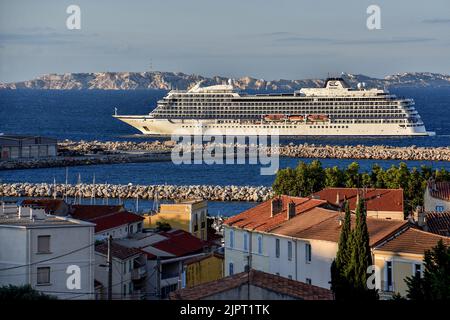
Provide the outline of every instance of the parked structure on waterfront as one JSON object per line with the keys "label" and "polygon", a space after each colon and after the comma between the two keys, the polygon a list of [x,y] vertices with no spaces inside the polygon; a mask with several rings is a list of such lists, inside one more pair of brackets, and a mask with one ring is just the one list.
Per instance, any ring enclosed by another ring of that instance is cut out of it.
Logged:
{"label": "parked structure on waterfront", "polygon": [[450,211],[450,181],[437,182],[433,180],[430,180],[427,185],[424,196],[424,210],[427,212],[432,211],[441,212],[446,211]]}
{"label": "parked structure on waterfront", "polygon": [[301,282],[288,279],[268,273],[256,270],[251,270],[248,272],[244,272],[236,274],[214,281],[198,285],[191,288],[187,288],[170,293],[170,300],[332,300],[333,296],[330,290],[322,288]]}
{"label": "parked structure on waterfront", "polygon": [[380,218],[383,219],[404,220],[403,189],[390,189],[368,188],[363,189],[353,188],[326,188],[313,194],[314,198],[326,200],[337,205],[343,206],[344,201],[348,201],[350,208],[353,212],[356,208],[358,193],[365,202],[368,217]]}
{"label": "parked structure on waterfront", "polygon": [[62,217],[46,214],[43,208],[33,206],[19,207],[15,211],[9,210],[0,212],[0,285],[23,285],[28,284],[38,291],[64,299],[94,299],[94,282],[94,224],[87,222],[67,217]]}
{"label": "parked structure on waterfront", "polygon": [[186,200],[170,204],[161,204],[158,212],[154,214],[150,214],[144,215],[144,226],[147,228],[155,228],[158,223],[168,223],[172,228],[184,230],[201,239],[207,241],[207,202],[203,200]]}
{"label": "parked structure on waterfront", "polygon": [[40,158],[57,157],[57,139],[52,138],[37,136],[6,135],[0,135],[0,159],[3,160],[26,159],[35,158]]}

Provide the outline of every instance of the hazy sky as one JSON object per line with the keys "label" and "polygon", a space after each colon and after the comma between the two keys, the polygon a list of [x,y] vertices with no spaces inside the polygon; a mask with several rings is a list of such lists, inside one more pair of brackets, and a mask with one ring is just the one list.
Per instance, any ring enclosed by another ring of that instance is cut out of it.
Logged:
{"label": "hazy sky", "polygon": [[[162,0],[156,1],[66,0],[0,0],[0,82],[26,80],[48,73],[113,71],[143,71],[154,70],[237,77],[247,75],[267,79],[298,79],[310,77],[321,77],[342,72],[360,73],[380,77],[397,72],[424,71],[450,73],[450,0],[399,0],[391,1],[372,0],[318,1],[306,0],[230,0],[226,1],[206,0]],[[67,30],[66,25],[66,9],[71,3],[81,7],[81,30]],[[381,7],[381,30],[370,30],[366,27],[367,7],[375,3]]]}

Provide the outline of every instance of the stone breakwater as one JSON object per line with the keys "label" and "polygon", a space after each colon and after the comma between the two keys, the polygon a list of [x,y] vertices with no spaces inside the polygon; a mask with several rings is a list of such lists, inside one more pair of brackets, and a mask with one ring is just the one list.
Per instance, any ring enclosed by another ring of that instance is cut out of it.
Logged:
{"label": "stone breakwater", "polygon": [[4,161],[0,161],[0,170],[23,169],[44,168],[89,165],[109,164],[128,163],[148,162],[167,161],[171,161],[171,156],[170,152],[154,152],[156,153],[136,154],[108,154],[89,156],[83,156],[59,157],[39,159],[16,160]]}
{"label": "stone breakwater", "polygon": [[[280,156],[302,158],[322,158],[355,159],[403,160],[430,161],[450,161],[450,147],[419,147],[415,146],[401,147],[397,147],[381,145],[371,146],[358,145],[354,146],[332,146],[328,145],[300,144],[289,143],[278,147],[270,148],[270,144],[267,148],[259,147],[267,152],[278,153]],[[113,142],[85,141],[75,142],[66,140],[58,145],[60,149],[86,154],[96,152],[105,153],[125,151],[161,151],[166,152],[171,151],[176,145],[175,141],[132,142]],[[237,144],[230,145],[224,144],[214,144],[208,143],[203,145],[203,149],[206,148],[221,147],[225,148],[231,146],[235,147],[238,152],[244,151],[248,151],[249,146]]]}
{"label": "stone breakwater", "polygon": [[69,197],[98,198],[145,199],[152,200],[156,198],[167,200],[203,199],[213,201],[251,201],[258,202],[267,200],[274,196],[274,192],[271,188],[262,186],[234,186],[200,185],[183,186],[171,185],[140,185],[84,184],[74,185],[56,184],[56,185],[44,183],[40,184],[28,183],[13,183],[11,184],[0,184],[0,196],[9,197],[51,197],[55,196],[60,198],[66,195]]}

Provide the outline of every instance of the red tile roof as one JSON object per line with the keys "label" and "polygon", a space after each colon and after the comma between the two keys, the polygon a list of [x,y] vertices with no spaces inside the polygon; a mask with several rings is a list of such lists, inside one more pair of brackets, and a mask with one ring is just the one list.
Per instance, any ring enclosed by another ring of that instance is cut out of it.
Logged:
{"label": "red tile roof", "polygon": [[73,218],[83,220],[87,220],[103,216],[121,211],[126,211],[122,205],[72,205],[71,207],[70,214]]}
{"label": "red tile roof", "polygon": [[306,198],[286,196],[287,195],[281,195],[282,205],[282,211],[272,216],[271,215],[271,203],[272,199],[264,202],[239,214],[229,218],[223,222],[226,225],[251,230],[255,230],[268,232],[282,224],[287,220],[287,207],[289,202],[295,202],[295,214],[299,215],[316,207],[323,206],[327,204],[326,200],[321,200]]}
{"label": "red tile roof", "polygon": [[[252,269],[249,273],[245,272],[237,274],[217,280],[198,285],[191,288],[186,288],[172,292],[169,297],[173,300],[195,300],[204,299],[220,293],[235,289],[247,284],[275,292],[288,297],[300,300],[332,300],[333,296],[330,290],[311,285],[279,276]],[[237,300],[239,297],[235,297]]]}
{"label": "red tile roof", "polygon": [[434,182],[436,181],[428,181],[428,186],[430,193],[431,196],[442,200],[450,201],[450,181]]}
{"label": "red tile roof", "polygon": [[[366,207],[368,211],[390,211],[403,212],[403,189],[383,189],[369,188],[365,190],[365,194],[364,198],[366,202]],[[350,210],[355,210],[358,191],[362,191],[364,189],[350,188],[326,188],[322,190],[313,194],[313,195],[329,202],[335,204],[339,194],[340,203],[344,202],[344,196],[349,202]]]}
{"label": "red tile roof", "polygon": [[59,208],[65,204],[65,201],[60,199],[26,199],[21,202],[22,205],[29,206],[37,206],[44,207],[46,212],[46,213],[50,213],[54,212],[59,209]]}
{"label": "red tile roof", "polygon": [[444,236],[450,236],[450,211],[446,211],[444,212],[427,212],[426,215],[426,231]]}
{"label": "red tile roof", "polygon": [[[141,251],[135,248],[131,248],[123,246],[117,243],[112,242],[111,245],[111,250],[113,257],[115,257],[121,260],[125,260],[134,256],[140,255]],[[105,255],[107,255],[108,251],[108,246],[106,242],[105,242],[95,246],[95,251]]]}
{"label": "red tile roof", "polygon": [[[272,231],[273,233],[286,236],[304,239],[312,239],[329,241],[334,242],[338,242],[340,237],[341,227],[339,223],[339,212],[328,210],[321,208],[316,208],[308,212],[295,217],[285,223]],[[367,217],[367,225],[370,239],[369,244],[372,246],[401,229],[406,227],[409,222],[401,220],[387,220]],[[352,213],[351,219],[352,227],[355,227],[356,217]],[[340,217],[343,218],[342,212]]]}
{"label": "red tile roof", "polygon": [[431,250],[441,238],[447,246],[450,245],[450,238],[423,231],[416,228],[410,227],[403,232],[394,237],[386,242],[378,246],[375,250],[378,251],[385,251],[399,253],[409,253],[422,255],[427,250]]}
{"label": "red tile roof", "polygon": [[169,253],[174,255],[178,257],[187,255],[202,251],[206,243],[198,238],[183,230],[173,230],[165,232],[158,233],[163,236],[168,238],[168,239],[161,241],[151,245],[151,246],[155,248]]}
{"label": "red tile roof", "polygon": [[123,225],[126,225],[144,220],[142,216],[129,212],[125,211],[120,211],[122,212],[117,212],[112,214],[96,218],[89,219],[85,220],[96,224],[95,231],[97,233],[102,231],[111,229],[119,227]]}

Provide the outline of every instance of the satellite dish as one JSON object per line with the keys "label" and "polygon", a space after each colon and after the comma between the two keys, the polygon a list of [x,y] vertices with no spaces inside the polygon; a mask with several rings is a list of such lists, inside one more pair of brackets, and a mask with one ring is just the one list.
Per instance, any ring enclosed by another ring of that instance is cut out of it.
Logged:
{"label": "satellite dish", "polygon": [[228,79],[228,83],[231,87],[232,83],[232,79]]}
{"label": "satellite dish", "polygon": [[364,82],[362,82],[362,86],[365,87],[366,87],[366,83]]}
{"label": "satellite dish", "polygon": [[357,87],[360,91],[362,88],[362,83],[360,82],[357,84]]}

